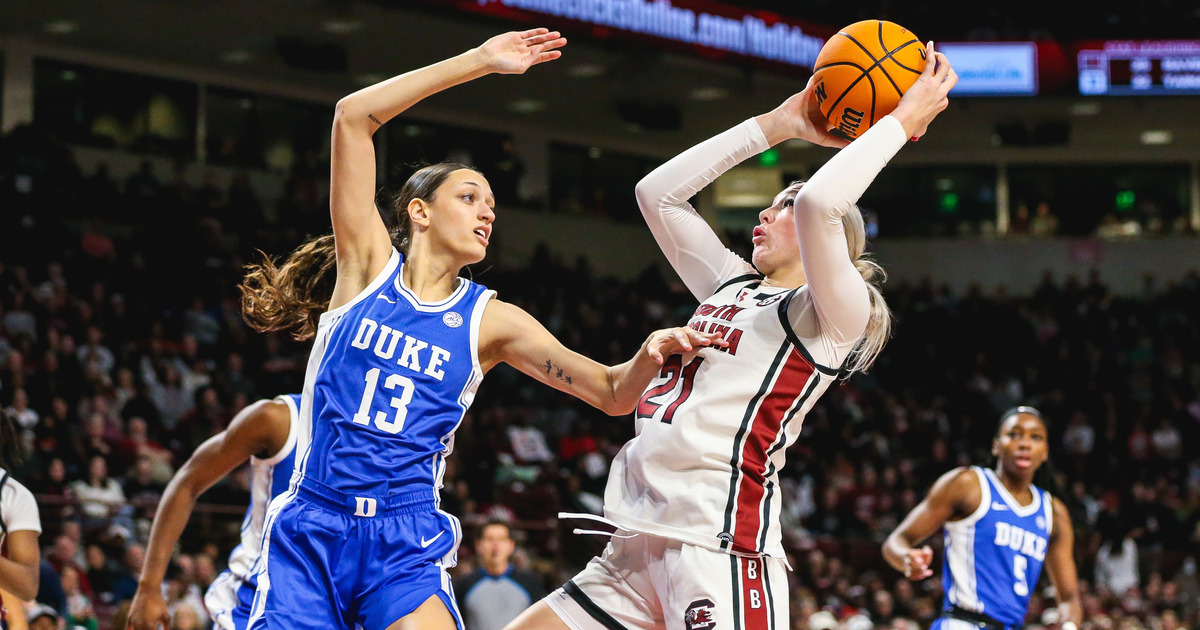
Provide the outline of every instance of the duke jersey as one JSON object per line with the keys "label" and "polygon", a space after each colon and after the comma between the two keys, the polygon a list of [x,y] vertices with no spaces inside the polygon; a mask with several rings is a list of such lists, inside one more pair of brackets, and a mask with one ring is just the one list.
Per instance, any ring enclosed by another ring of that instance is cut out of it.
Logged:
{"label": "duke jersey", "polygon": [[205,603],[216,627],[224,630],[245,628],[258,582],[257,572],[261,568],[263,532],[268,506],[274,498],[287,491],[294,468],[297,425],[301,396],[297,394],[277,396],[275,400],[287,404],[290,420],[287,438],[278,452],[265,459],[251,457],[250,502],[241,527],[240,544],[233,549],[228,560],[228,568],[213,581],[205,595]]}
{"label": "duke jersey", "polygon": [[[688,325],[702,332],[724,331],[728,348],[704,348],[685,366],[678,354],[669,358],[643,395],[636,411],[636,435],[616,456],[605,492],[605,516],[623,527],[734,554],[784,557],[779,523],[780,503],[777,472],[785,464],[785,449],[797,440],[805,414],[838,375],[838,370],[817,364],[792,325],[793,320],[814,331],[816,314],[807,288],[783,289],[760,287],[762,276],[746,275],[730,279],[698,307]],[[793,307],[789,321],[789,304],[799,299],[803,302]],[[821,342],[819,333],[810,342]]]}
{"label": "duke jersey", "polygon": [[981,495],[979,508],[965,519],[946,523],[944,537],[943,585],[946,609],[956,606],[969,611],[986,615],[1008,626],[1019,626],[1024,622],[1031,593],[1037,582],[1045,559],[1052,527],[1052,496],[1044,490],[1032,486],[1033,501],[1027,506],[1020,505],[1005,488],[992,470],[972,467],[979,480]]}
{"label": "duke jersey", "polygon": [[297,426],[301,396],[297,394],[277,396],[274,400],[286,403],[289,409],[291,420],[285,444],[277,453],[267,459],[251,458],[251,499],[241,527],[241,543],[231,552],[228,563],[229,571],[236,577],[252,585],[256,584],[255,574],[260,557],[263,528],[268,505],[274,498],[287,491],[294,467]]}
{"label": "duke jersey", "polygon": [[495,292],[462,278],[451,295],[437,303],[424,303],[403,284],[401,255],[395,250],[383,271],[353,301],[321,315],[306,374],[300,421],[297,470],[301,480],[310,480],[349,495],[381,497],[440,487],[446,459],[452,448],[452,436],[473,399],[483,375],[477,357],[479,325],[487,302]]}

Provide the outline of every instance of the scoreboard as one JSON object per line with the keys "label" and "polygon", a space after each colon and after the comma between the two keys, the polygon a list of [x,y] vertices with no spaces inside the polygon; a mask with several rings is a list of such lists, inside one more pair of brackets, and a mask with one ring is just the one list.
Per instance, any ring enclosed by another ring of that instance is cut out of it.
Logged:
{"label": "scoreboard", "polygon": [[1078,86],[1081,95],[1121,95],[1200,94],[1200,40],[1114,41],[1109,40],[1080,49],[1078,53]]}

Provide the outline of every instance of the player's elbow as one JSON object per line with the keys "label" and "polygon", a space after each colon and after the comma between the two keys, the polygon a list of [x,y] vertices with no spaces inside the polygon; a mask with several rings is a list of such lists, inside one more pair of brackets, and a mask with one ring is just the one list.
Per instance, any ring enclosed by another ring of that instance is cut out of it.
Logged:
{"label": "player's elbow", "polygon": [[662,214],[677,203],[672,194],[657,182],[656,174],[652,172],[641,180],[635,186],[635,198],[643,216],[649,220],[658,215]]}
{"label": "player's elbow", "polygon": [[373,130],[367,126],[369,112],[363,110],[354,94],[339,99],[335,107],[333,123],[333,134],[340,135],[365,132],[369,135]]}
{"label": "player's elbow", "polygon": [[806,186],[800,188],[794,201],[794,211],[797,217],[841,217],[851,205],[846,199],[835,191],[828,188]]}
{"label": "player's elbow", "polygon": [[8,590],[17,598],[23,601],[35,600],[39,590],[40,569],[38,564],[24,566],[24,569]]}

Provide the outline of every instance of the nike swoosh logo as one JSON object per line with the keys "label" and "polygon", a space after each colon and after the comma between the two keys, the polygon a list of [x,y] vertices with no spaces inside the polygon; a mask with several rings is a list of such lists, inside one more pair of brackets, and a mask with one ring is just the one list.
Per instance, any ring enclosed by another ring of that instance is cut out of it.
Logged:
{"label": "nike swoosh logo", "polygon": [[992,509],[998,511],[1004,511],[1008,510],[1007,506],[1003,504],[996,502],[992,502]]}
{"label": "nike swoosh logo", "polygon": [[423,535],[420,542],[422,547],[422,548],[426,548],[443,535],[446,531],[441,531],[435,536],[427,541]]}
{"label": "nike swoosh logo", "polygon": [[396,302],[390,299],[384,295],[382,294],[377,294],[377,299],[382,299],[384,300],[390,304],[396,304]]}

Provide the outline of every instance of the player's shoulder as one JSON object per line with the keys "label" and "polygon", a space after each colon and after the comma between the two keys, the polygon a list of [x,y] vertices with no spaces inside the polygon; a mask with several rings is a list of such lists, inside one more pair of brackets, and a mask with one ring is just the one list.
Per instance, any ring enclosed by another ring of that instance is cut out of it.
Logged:
{"label": "player's shoulder", "polygon": [[959,499],[964,497],[979,496],[981,480],[976,468],[972,466],[959,466],[942,474],[934,484],[931,494],[938,494],[951,499]]}

